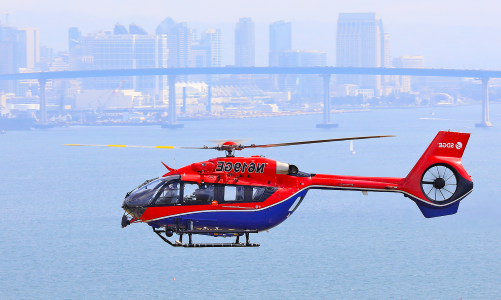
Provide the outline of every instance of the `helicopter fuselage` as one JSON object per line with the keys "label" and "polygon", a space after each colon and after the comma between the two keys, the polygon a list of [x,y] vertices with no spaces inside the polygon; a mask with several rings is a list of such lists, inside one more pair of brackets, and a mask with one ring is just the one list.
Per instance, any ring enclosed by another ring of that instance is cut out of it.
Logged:
{"label": "helicopter fuselage", "polygon": [[[155,228],[165,228],[174,231],[181,229],[200,230],[249,230],[260,231],[267,230],[283,222],[296,210],[310,189],[346,190],[368,192],[394,192],[401,193],[415,202],[425,217],[435,217],[456,213],[460,201],[473,190],[473,183],[461,163],[461,157],[470,134],[447,132],[440,132],[406,178],[382,177],[363,177],[305,173],[298,170],[296,166],[260,156],[244,157],[221,157],[202,162],[195,163],[176,170],[169,168],[170,172],[157,179],[142,185],[128,194],[122,206],[135,220],[146,223]],[[453,147],[443,147],[444,144],[458,145]],[[429,169],[433,171],[432,175],[428,175]]]}

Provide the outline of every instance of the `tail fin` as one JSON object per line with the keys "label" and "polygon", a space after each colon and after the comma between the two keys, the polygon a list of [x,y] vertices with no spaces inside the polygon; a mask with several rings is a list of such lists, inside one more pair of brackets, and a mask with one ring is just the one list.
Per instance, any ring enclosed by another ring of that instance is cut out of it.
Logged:
{"label": "tail fin", "polygon": [[405,192],[406,196],[414,200],[426,218],[448,215],[457,213],[459,202],[473,190],[473,182],[461,163],[461,159],[470,136],[470,133],[462,133],[446,131],[440,131],[405,179],[400,189]]}

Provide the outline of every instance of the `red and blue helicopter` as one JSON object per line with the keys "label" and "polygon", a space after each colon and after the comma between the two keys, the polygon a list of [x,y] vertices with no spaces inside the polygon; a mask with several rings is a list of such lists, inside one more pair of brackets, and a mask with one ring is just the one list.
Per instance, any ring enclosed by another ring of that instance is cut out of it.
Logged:
{"label": "red and blue helicopter", "polygon": [[[215,147],[135,146],[117,145],[91,145],[69,144],[75,146],[138,147],[172,149],[212,149],[226,152],[226,156],[195,163],[178,169],[171,168],[164,164],[169,172],[160,177],[148,180],[133,190],[127,193],[122,205],[125,212],[121,223],[123,227],[140,222],[149,224],[155,233],[172,247],[256,247],[260,245],[249,242],[249,234],[268,230],[278,225],[291,216],[301,203],[310,189],[337,190],[371,192],[387,192],[400,193],[415,202],[426,218],[456,214],[459,202],[473,190],[473,182],[460,161],[471,134],[446,131],[440,131],[416,164],[405,178],[344,176],[340,175],[316,174],[302,172],[294,165],[259,156],[243,157],[235,157],[235,152],[248,148],[263,148],[386,137],[390,136],[369,136],[261,145],[252,144],[247,146],[229,141]],[[196,234],[214,236],[235,237],[235,243],[193,243],[192,236]],[[173,242],[168,239],[175,234],[179,235],[179,239]],[[183,242],[183,234],[189,237],[188,243]],[[240,242],[240,237],[245,236],[245,242]]]}

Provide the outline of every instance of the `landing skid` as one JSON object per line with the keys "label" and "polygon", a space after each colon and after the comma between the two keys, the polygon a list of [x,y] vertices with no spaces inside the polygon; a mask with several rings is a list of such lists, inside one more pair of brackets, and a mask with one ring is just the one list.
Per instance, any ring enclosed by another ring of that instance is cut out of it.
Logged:
{"label": "landing skid", "polygon": [[[235,230],[231,231],[213,230],[178,230],[176,234],[179,234],[179,240],[173,243],[160,233],[165,233],[165,230],[156,230],[154,227],[153,230],[163,241],[174,247],[196,248],[201,247],[259,247],[261,244],[249,243],[249,233],[258,233],[258,230]],[[222,234],[220,235],[229,234],[237,234],[236,239],[234,243],[193,243],[192,238],[192,234]],[[187,234],[189,238],[189,243],[183,243],[182,238],[183,238],[183,234]],[[246,243],[240,243],[240,234],[245,234],[246,239]]]}

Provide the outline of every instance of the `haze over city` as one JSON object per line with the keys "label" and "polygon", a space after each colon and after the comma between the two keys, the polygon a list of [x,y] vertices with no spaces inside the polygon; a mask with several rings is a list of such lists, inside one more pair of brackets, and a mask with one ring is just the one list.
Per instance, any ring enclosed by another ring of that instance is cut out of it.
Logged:
{"label": "haze over city", "polygon": [[340,1],[318,0],[168,0],[122,1],[0,0],[0,229],[0,294],[2,299],[460,299],[501,299],[501,213],[499,176],[501,140],[501,1],[438,0]]}
{"label": "haze over city", "polygon": [[[57,50],[67,50],[67,27],[79,27],[84,35],[99,30],[112,29],[115,23],[120,22],[126,25],[135,22],[152,34],[161,21],[169,16],[178,22],[188,22],[188,26],[199,31],[209,28],[222,28],[223,65],[234,65],[234,51],[233,45],[235,24],[240,17],[251,17],[256,24],[256,66],[266,66],[268,55],[268,24],[280,20],[284,20],[293,24],[292,49],[305,50],[315,49],[327,53],[327,65],[335,66],[335,45],[336,21],[339,13],[362,12],[376,12],[385,24],[385,29],[390,35],[392,41],[391,48],[392,56],[409,55],[425,55],[426,66],[435,68],[500,69],[501,63],[496,54],[501,47],[500,40],[493,37],[501,28],[497,13],[501,8],[501,4],[497,1],[395,1],[258,1],[147,1],[139,5],[134,1],[93,1],[77,2],[55,1],[0,1],[0,11],[8,11],[11,25],[19,27],[39,27],[41,42]],[[0,20],[4,23],[4,16],[0,14]]]}

